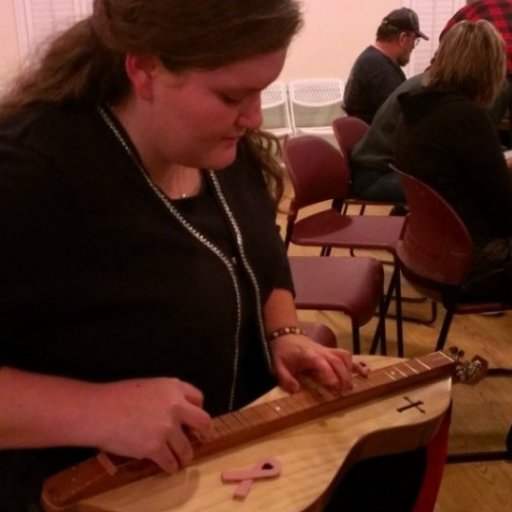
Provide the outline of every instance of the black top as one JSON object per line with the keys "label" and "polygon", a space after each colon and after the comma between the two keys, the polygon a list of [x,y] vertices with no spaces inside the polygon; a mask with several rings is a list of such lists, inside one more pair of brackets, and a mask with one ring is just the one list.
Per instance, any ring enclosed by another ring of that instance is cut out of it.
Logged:
{"label": "black top", "polygon": [[[228,411],[233,380],[237,378],[234,407],[240,407],[274,385],[259,310],[275,287],[293,289],[284,247],[275,226],[275,210],[269,198],[262,175],[241,143],[235,163],[211,176],[204,171],[204,185],[198,197],[171,202],[193,226],[218,247],[217,254],[193,237],[178,221],[147,183],[144,175],[96,110],[35,108],[0,124],[0,283],[0,364],[31,371],[99,382],[137,377],[174,376],[194,384],[205,393],[205,407],[213,416]],[[11,512],[25,510],[26,504],[37,499],[42,477],[90,454],[67,449],[17,450],[0,452],[0,504]],[[242,250],[236,243],[229,215],[235,219],[242,236]],[[221,207],[214,181],[218,182],[228,208]],[[240,355],[236,362],[235,349],[238,344]]]}
{"label": "black top", "polygon": [[369,169],[383,173],[387,173],[392,172],[388,164],[395,163],[395,153],[396,137],[402,114],[401,108],[397,98],[399,94],[420,88],[423,74],[418,74],[402,83],[396,90],[392,92],[378,110],[369,129],[362,139],[354,146],[350,155],[351,162],[351,171],[354,174],[361,170]]}
{"label": "black top", "polygon": [[359,56],[353,66],[344,91],[344,108],[347,114],[358,117],[370,124],[377,110],[386,99],[406,78],[402,68],[390,58],[373,46],[368,46]]}
{"label": "black top", "polygon": [[416,91],[401,94],[398,98],[403,110],[404,118],[398,133],[396,161],[399,168],[425,182],[437,191],[452,205],[468,228],[477,249],[481,247],[494,238],[512,236],[512,177],[507,168],[497,132],[487,111],[461,95],[422,88]]}

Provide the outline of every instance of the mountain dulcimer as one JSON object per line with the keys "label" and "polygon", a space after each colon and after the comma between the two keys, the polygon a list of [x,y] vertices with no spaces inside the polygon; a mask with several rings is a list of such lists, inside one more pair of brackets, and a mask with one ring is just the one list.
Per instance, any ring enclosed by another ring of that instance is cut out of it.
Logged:
{"label": "mountain dulcimer", "polygon": [[[213,438],[205,443],[191,437],[195,453],[195,460],[263,437],[281,430],[331,414],[337,411],[381,397],[403,389],[449,376],[455,380],[473,383],[479,380],[485,372],[487,365],[483,359],[477,357],[465,362],[457,348],[433,353],[425,356],[399,362],[370,372],[368,378],[354,378],[352,390],[333,392],[317,385],[304,386],[300,392],[247,407],[241,410],[215,417]],[[115,488],[155,474],[162,470],[150,460],[136,460],[101,452],[96,456],[50,477],[45,482],[40,502],[47,512],[71,511],[77,502]]]}

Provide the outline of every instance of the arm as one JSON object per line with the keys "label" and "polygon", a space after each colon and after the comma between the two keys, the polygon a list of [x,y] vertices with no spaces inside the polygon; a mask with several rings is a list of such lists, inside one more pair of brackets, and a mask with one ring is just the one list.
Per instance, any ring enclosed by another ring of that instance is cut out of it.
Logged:
{"label": "arm", "polygon": [[57,446],[80,446],[95,447],[108,452],[139,459],[146,458],[152,460],[165,470],[172,472],[192,459],[192,448],[183,431],[184,424],[201,436],[208,437],[212,422],[202,407],[202,394],[194,387],[177,379],[160,378],[154,379],[134,379],[104,384],[99,384],[26,372],[4,366],[0,371],[0,449],[23,448],[39,448]]}
{"label": "arm", "polygon": [[[363,376],[367,376],[367,370],[359,364],[353,362],[351,353],[345,350],[328,348],[318,344],[303,334],[286,334],[269,341],[279,384],[289,392],[297,392],[301,387],[296,377],[299,373],[307,371],[323,385],[337,389],[346,389],[351,387],[351,378],[354,371]],[[285,326],[298,326],[299,324],[292,293],[288,290],[282,289],[274,289],[264,307],[264,317],[267,334]]]}
{"label": "arm", "polygon": [[376,71],[372,78],[372,86],[369,92],[376,111],[396,89],[404,81],[395,75],[391,76],[386,72],[378,72]]}
{"label": "arm", "polygon": [[[150,459],[169,472],[190,461],[193,449],[183,431],[183,425],[207,437],[211,420],[202,408],[203,396],[196,388],[176,379],[136,379],[100,384],[46,375],[44,362],[33,360],[32,343],[38,343],[37,319],[45,319],[47,311],[57,307],[56,297],[66,295],[67,291],[63,284],[72,282],[74,267],[66,262],[66,243],[72,244],[72,234],[80,224],[74,224],[73,199],[59,170],[51,161],[19,144],[0,140],[0,244],[3,248],[0,257],[0,280],[3,284],[0,299],[0,449],[76,446],[93,447],[124,456]],[[39,374],[20,370],[35,367],[42,368]]]}
{"label": "arm", "polygon": [[366,71],[367,75],[367,91],[376,111],[394,91],[405,81],[405,77],[402,72],[394,67],[387,57],[383,56],[368,63]]}

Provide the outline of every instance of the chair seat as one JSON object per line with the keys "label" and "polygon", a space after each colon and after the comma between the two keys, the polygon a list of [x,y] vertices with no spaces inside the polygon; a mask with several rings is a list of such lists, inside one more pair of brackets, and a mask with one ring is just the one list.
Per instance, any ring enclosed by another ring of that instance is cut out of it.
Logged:
{"label": "chair seat", "polygon": [[382,264],[374,258],[362,257],[323,257],[293,256],[289,258],[296,293],[295,300],[298,309],[317,310],[330,310],[341,311],[350,316],[358,326],[364,325],[372,318],[380,304],[383,292],[384,275]]}
{"label": "chair seat", "polygon": [[[337,207],[346,198],[350,183],[349,169],[346,160],[338,149],[321,137],[314,135],[304,135],[287,140],[284,150],[284,161],[290,176],[294,191],[287,220],[285,243],[287,248],[291,242],[297,245],[321,247],[322,257],[331,254],[331,248],[342,248],[349,249],[351,254],[357,249],[379,250],[389,252],[393,257],[393,272],[381,306],[382,318],[386,315],[393,296],[393,290],[397,289],[396,298],[397,310],[400,309],[399,289],[396,284],[399,278],[398,267],[395,263],[395,250],[406,220],[400,217],[347,215],[340,213]],[[302,218],[305,207],[320,204],[330,200],[334,207]],[[403,354],[402,324],[397,321],[397,348],[399,356]],[[375,351],[379,337],[385,341],[385,322],[381,321],[377,327],[383,334],[377,332],[371,350]],[[383,342],[382,349],[384,354],[385,343]],[[397,313],[397,319],[402,317]]]}
{"label": "chair seat", "polygon": [[406,220],[402,217],[343,215],[333,209],[329,209],[314,214],[295,223],[291,241],[297,245],[316,246],[346,247],[364,249],[380,249],[394,253]]}

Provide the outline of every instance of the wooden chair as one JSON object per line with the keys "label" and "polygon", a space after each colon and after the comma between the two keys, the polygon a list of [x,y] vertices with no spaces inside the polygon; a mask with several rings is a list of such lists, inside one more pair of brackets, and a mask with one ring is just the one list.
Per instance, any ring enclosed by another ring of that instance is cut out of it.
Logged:
{"label": "wooden chair", "polygon": [[473,243],[467,228],[452,207],[433,189],[423,182],[394,168],[400,177],[410,209],[403,237],[397,245],[397,255],[402,273],[409,282],[423,294],[435,301],[443,304],[446,309],[446,313],[436,345],[436,351],[444,348],[454,314],[488,313],[512,309],[512,305],[499,302],[461,302],[460,298],[463,286],[469,274],[473,260]]}
{"label": "wooden chair", "polygon": [[[294,189],[294,194],[287,218],[285,241],[287,248],[291,242],[298,245],[323,247],[321,254],[328,255],[330,248],[365,249],[386,251],[394,257],[397,244],[404,225],[404,217],[346,215],[339,211],[347,195],[349,184],[349,171],[344,158],[338,150],[319,136],[305,135],[288,140],[284,149],[284,161]],[[398,266],[395,264],[390,284],[386,293],[383,305],[383,315],[387,314],[393,291],[397,289],[397,311],[401,308],[399,293],[401,288],[395,285],[399,277]],[[330,200],[332,206],[298,220],[299,211],[309,206],[318,204]],[[401,324],[397,321],[397,343],[398,355],[403,355],[403,342]],[[376,352],[376,344],[379,337],[377,332],[370,352]],[[401,320],[401,314],[397,317]]]}
{"label": "wooden chair", "polygon": [[[471,237],[465,225],[453,208],[434,190],[423,182],[394,168],[399,175],[406,195],[410,211],[402,240],[398,244],[396,252],[402,273],[409,282],[423,294],[435,301],[444,304],[446,312],[436,345],[436,350],[441,350],[445,346],[454,314],[470,314],[494,312],[512,309],[512,304],[500,302],[460,302],[462,288],[468,277],[473,259],[473,245]],[[512,459],[512,425],[505,441],[505,450],[497,452],[483,452],[462,454],[449,458],[449,462],[463,462],[504,459]],[[488,375],[512,375],[512,369],[504,368],[488,369]]]}
{"label": "wooden chair", "polygon": [[291,117],[292,124],[295,135],[304,134],[314,134],[322,136],[332,135],[332,120],[339,114],[343,100],[344,82],[338,78],[310,78],[306,79],[291,80],[288,85]]}
{"label": "wooden chair", "polygon": [[[342,154],[345,158],[350,171],[350,160],[352,151],[355,146],[366,134],[370,127],[364,120],[354,116],[342,116],[335,119],[332,124],[334,136]],[[373,201],[364,199],[356,196],[349,189],[349,194],[345,201],[345,208],[352,204],[360,206],[359,214],[364,214],[366,207],[370,205],[396,205],[388,201]]]}

